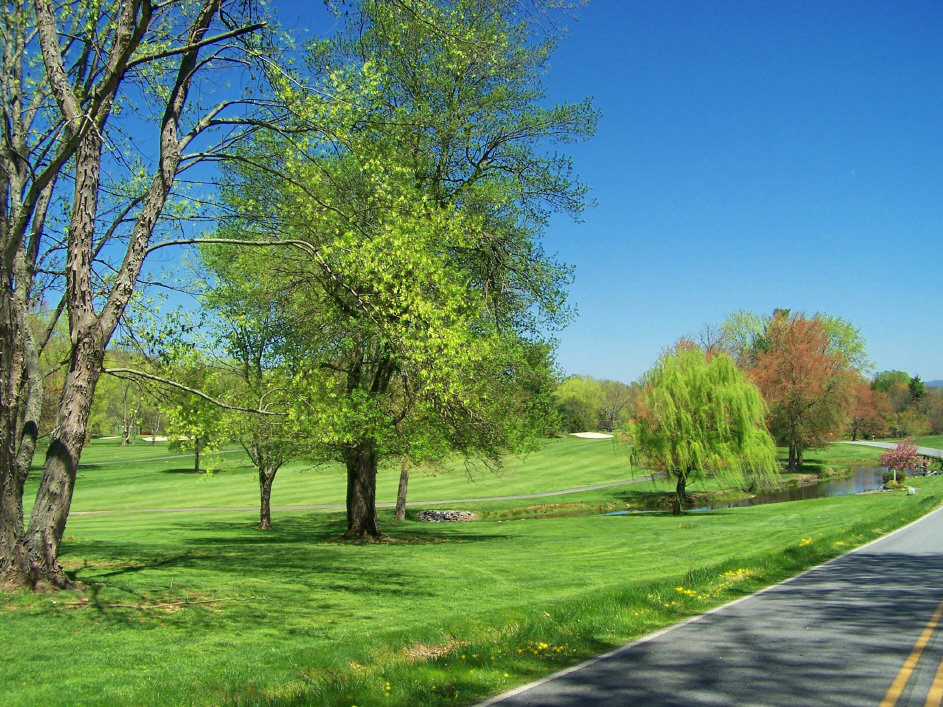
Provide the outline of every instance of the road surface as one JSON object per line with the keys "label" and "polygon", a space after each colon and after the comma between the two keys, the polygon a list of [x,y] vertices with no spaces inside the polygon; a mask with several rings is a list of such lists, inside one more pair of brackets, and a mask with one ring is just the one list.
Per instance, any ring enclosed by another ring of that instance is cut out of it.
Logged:
{"label": "road surface", "polygon": [[833,705],[940,705],[943,691],[943,509],[938,509],[914,524],[779,585],[633,643],[536,684],[498,696],[484,705]]}
{"label": "road surface", "polygon": [[[893,449],[897,447],[897,443],[885,442],[857,441],[845,441],[841,444],[852,444],[875,447],[885,449]],[[943,459],[943,450],[926,447],[917,447],[917,454],[939,459]]]}

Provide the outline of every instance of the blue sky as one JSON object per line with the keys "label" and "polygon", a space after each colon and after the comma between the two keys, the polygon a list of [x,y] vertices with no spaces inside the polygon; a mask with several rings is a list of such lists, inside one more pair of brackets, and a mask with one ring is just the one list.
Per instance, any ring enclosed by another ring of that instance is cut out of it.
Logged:
{"label": "blue sky", "polygon": [[[941,313],[943,278],[943,2],[744,2],[595,0],[580,11],[554,57],[545,83],[550,99],[575,101],[591,95],[602,114],[597,135],[587,143],[566,147],[598,203],[579,225],[556,218],[547,234],[544,246],[577,269],[571,297],[580,314],[560,336],[559,361],[563,371],[630,381],[642,374],[665,347],[740,308],[768,314],[776,307],[844,316],[860,328],[876,370],[899,368],[927,379],[943,378]],[[300,30],[308,20],[305,6],[282,0],[282,20]],[[318,24],[315,35],[328,30],[321,10]]]}
{"label": "blue sky", "polygon": [[591,96],[603,114],[596,137],[571,149],[577,168],[599,202],[580,225],[557,219],[547,235],[546,247],[577,268],[572,298],[579,308],[578,319],[560,335],[560,363],[566,372],[630,380],[645,372],[666,345],[741,308],[768,314],[775,306],[842,316],[859,326],[877,370],[899,368],[927,379],[943,378],[940,302],[943,286],[943,4],[932,2],[643,2],[596,0],[581,11],[555,56],[546,83],[550,96],[565,101]]}

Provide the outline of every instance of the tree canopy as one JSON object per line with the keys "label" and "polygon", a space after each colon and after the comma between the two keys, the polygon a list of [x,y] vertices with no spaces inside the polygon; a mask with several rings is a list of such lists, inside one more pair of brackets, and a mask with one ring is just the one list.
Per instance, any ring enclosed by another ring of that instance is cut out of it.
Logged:
{"label": "tree canopy", "polygon": [[778,442],[789,447],[789,469],[801,463],[804,449],[823,445],[844,431],[851,403],[851,394],[857,378],[847,353],[835,345],[822,318],[817,315],[811,318],[799,313],[775,316],[766,331],[766,347],[749,370],[750,377],[758,386],[769,407],[769,428]]}
{"label": "tree canopy", "polygon": [[226,199],[234,215],[217,233],[221,238],[281,242],[291,248],[271,253],[252,276],[281,295],[292,324],[292,344],[303,352],[304,364],[294,380],[293,420],[315,433],[317,457],[344,462],[348,478],[348,537],[376,536],[375,490],[377,466],[383,458],[435,459],[444,449],[496,463],[502,451],[526,449],[550,427],[551,346],[547,333],[566,319],[565,292],[569,271],[543,253],[538,240],[551,213],[562,211],[579,214],[586,190],[571,176],[569,159],[547,151],[550,144],[588,136],[596,119],[588,103],[545,108],[540,81],[553,41],[536,41],[528,24],[514,17],[515,3],[498,0],[460,0],[434,3],[361,3],[351,12],[345,32],[314,47],[308,63],[321,83],[318,93],[283,91],[300,125],[330,125],[332,130],[308,133],[304,141],[260,138],[230,175]]}

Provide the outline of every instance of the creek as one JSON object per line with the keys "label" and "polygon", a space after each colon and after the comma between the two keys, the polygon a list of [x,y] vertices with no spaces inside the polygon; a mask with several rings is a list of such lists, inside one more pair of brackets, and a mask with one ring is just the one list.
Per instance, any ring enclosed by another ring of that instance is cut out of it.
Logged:
{"label": "creek", "polygon": [[691,511],[705,511],[791,501],[806,500],[825,497],[841,496],[879,489],[883,487],[883,475],[885,467],[866,467],[853,470],[853,476],[826,480],[810,484],[788,487],[776,490],[759,492],[749,498],[734,502],[699,505],[684,509]]}

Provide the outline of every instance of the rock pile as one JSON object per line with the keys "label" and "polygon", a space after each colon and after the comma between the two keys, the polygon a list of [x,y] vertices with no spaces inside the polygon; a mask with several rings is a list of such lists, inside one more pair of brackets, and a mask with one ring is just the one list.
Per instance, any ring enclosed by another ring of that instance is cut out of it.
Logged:
{"label": "rock pile", "polygon": [[475,512],[454,510],[425,510],[417,513],[417,520],[421,522],[463,522],[477,519],[478,515]]}

